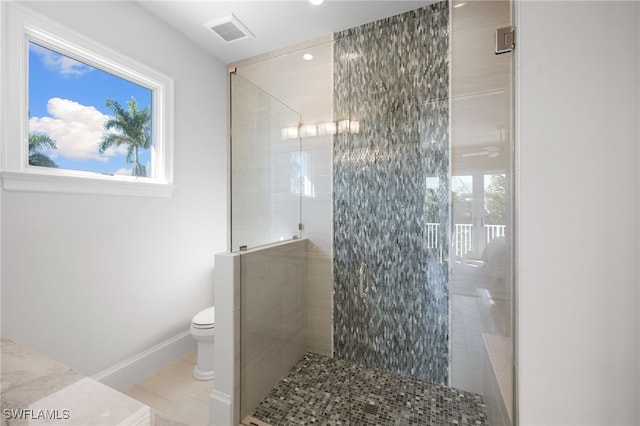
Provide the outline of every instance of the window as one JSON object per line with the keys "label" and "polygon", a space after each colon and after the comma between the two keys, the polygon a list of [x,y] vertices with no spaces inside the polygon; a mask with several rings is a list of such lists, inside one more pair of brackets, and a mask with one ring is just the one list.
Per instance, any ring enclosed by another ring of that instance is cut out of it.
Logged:
{"label": "window", "polygon": [[21,108],[11,108],[5,104],[8,132],[4,141],[6,156],[3,163],[3,187],[8,190],[45,191],[163,196],[170,196],[172,188],[172,82],[168,77],[31,13],[23,6],[13,6],[9,11],[9,49],[5,60],[8,68],[8,81],[21,83],[5,87],[10,103]]}
{"label": "window", "polygon": [[79,61],[33,42],[29,41],[28,152],[28,165],[39,167],[50,167],[93,172],[109,175],[121,175],[153,177],[153,168],[150,162],[152,136],[152,90]]}

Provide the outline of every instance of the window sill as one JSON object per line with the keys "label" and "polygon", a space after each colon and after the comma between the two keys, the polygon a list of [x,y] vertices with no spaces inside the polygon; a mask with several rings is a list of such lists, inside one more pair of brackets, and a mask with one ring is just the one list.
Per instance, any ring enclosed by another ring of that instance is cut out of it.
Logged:
{"label": "window sill", "polygon": [[155,182],[148,179],[135,180],[126,176],[102,176],[98,175],[92,176],[85,175],[81,176],[66,176],[28,172],[3,171],[0,175],[2,179],[2,188],[7,191],[50,193],[62,193],[96,195],[132,196],[143,197],[172,197],[174,185]]}

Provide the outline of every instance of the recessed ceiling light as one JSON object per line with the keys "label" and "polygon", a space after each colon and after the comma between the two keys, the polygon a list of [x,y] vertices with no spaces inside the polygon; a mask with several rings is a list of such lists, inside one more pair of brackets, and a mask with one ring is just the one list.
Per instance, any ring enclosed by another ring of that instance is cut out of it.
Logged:
{"label": "recessed ceiling light", "polygon": [[455,8],[460,7],[465,5],[467,3],[460,3],[453,6]]}
{"label": "recessed ceiling light", "polygon": [[322,4],[324,0],[309,0],[309,2],[313,5],[318,5]]}
{"label": "recessed ceiling light", "polygon": [[309,61],[313,59],[313,55],[312,55],[308,53],[307,53],[303,55],[303,59],[307,61]]}

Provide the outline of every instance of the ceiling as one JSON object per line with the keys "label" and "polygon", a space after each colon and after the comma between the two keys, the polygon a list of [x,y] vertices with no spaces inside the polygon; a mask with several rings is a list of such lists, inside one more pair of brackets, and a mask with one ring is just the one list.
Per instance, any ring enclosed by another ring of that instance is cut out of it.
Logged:
{"label": "ceiling", "polygon": [[[214,1],[138,0],[142,6],[183,33],[195,43],[225,63],[237,65],[237,75],[246,79],[300,115],[304,122],[322,122],[332,120],[332,44],[325,42],[308,43],[310,40],[327,39],[332,33],[419,8],[434,1],[420,0],[398,1],[356,1],[326,0],[322,5],[314,6],[305,0],[271,1]],[[452,8],[451,97],[451,129],[453,166],[459,173],[500,172],[508,168],[509,146],[510,55],[494,55],[494,29],[510,24],[510,10],[506,2],[477,1],[467,0],[457,2],[462,6]],[[233,13],[256,37],[227,43],[203,24],[223,18]],[[313,61],[302,61],[302,53],[313,53]],[[257,56],[263,56],[258,60],[251,60]]]}
{"label": "ceiling", "polygon": [[[355,1],[329,0],[318,6],[311,5],[308,0],[268,1],[270,0],[252,1],[237,0],[233,1],[202,0],[194,1],[170,0],[138,0],[140,5],[184,34],[198,45],[227,64],[284,48],[383,18],[412,10],[433,2],[422,0],[389,1],[379,0],[368,1],[362,0]],[[256,37],[227,43],[203,24],[223,18],[231,14],[235,15]]]}

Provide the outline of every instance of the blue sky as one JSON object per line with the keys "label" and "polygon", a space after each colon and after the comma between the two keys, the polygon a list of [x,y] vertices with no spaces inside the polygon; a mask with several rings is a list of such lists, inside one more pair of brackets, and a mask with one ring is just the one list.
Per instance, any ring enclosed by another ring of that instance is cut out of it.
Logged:
{"label": "blue sky", "polygon": [[[151,105],[151,90],[138,85],[30,42],[29,49],[29,132],[38,131],[46,133],[56,141],[58,149],[47,153],[60,168],[108,173],[126,174],[133,166],[125,162],[125,148],[109,150],[102,155],[98,153],[98,145],[104,133],[103,123],[112,112],[105,106],[105,99],[115,99],[127,110],[127,102],[134,96],[139,110]],[[144,151],[140,162],[145,165],[149,158],[149,153]]]}

